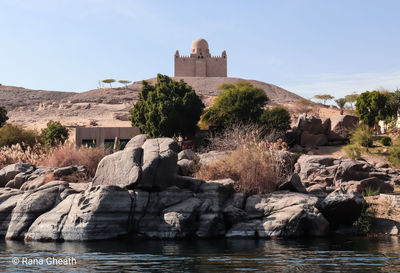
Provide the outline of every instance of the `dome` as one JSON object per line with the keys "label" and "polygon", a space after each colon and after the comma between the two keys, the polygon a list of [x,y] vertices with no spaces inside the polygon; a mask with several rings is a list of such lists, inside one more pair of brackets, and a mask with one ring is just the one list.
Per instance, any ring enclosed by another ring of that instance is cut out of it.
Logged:
{"label": "dome", "polygon": [[206,40],[202,38],[197,38],[197,39],[193,41],[192,45],[191,54],[203,54],[205,55],[209,53],[209,49],[208,44]]}

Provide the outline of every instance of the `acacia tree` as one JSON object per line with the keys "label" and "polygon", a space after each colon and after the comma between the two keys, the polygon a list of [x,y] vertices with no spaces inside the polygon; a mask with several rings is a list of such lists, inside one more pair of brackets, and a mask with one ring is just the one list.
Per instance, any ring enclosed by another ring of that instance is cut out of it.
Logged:
{"label": "acacia tree", "polygon": [[249,123],[258,122],[260,117],[263,112],[263,108],[269,99],[263,90],[255,87],[251,84],[247,82],[239,82],[234,85],[232,84],[223,84],[217,89],[224,90],[216,99],[214,105],[205,110],[201,118],[202,122],[211,125],[226,127],[235,124],[240,123],[244,124]]}
{"label": "acacia tree", "polygon": [[352,94],[346,95],[345,98],[346,102],[350,104],[351,108],[354,108],[353,105],[357,100],[359,96],[359,94],[354,93]]}
{"label": "acacia tree", "polygon": [[165,75],[158,74],[156,85],[151,85],[143,80],[143,86],[138,101],[130,111],[131,116],[130,119],[133,126],[137,126],[142,132],[154,137],[171,137],[180,135],[184,137],[188,137],[193,136],[198,127],[197,126],[201,114],[205,106],[192,88],[182,80],[178,82],[173,80]]}
{"label": "acacia tree", "polygon": [[355,104],[356,108],[356,112],[359,116],[360,120],[366,124],[371,127],[376,124],[377,124],[379,120],[385,120],[388,116],[392,114],[390,109],[388,106],[388,95],[382,93],[377,91],[367,91],[365,92],[361,93]]}
{"label": "acacia tree", "polygon": [[128,87],[126,86],[132,82],[128,80],[127,80],[119,80],[118,82],[122,84],[126,87]]}
{"label": "acacia tree", "polygon": [[336,99],[335,101],[338,106],[340,110],[340,115],[343,115],[344,109],[344,107],[346,103],[346,99],[344,98],[338,98],[340,99]]}
{"label": "acacia tree", "polygon": [[0,106],[0,128],[5,124],[8,119],[7,112],[8,111],[4,108],[6,107]]}
{"label": "acacia tree", "polygon": [[322,100],[324,105],[326,105],[326,101],[332,100],[335,97],[329,94],[318,94],[313,97],[318,100]]}
{"label": "acacia tree", "polygon": [[112,83],[113,83],[117,80],[113,79],[106,79],[101,82],[109,84],[112,89]]}

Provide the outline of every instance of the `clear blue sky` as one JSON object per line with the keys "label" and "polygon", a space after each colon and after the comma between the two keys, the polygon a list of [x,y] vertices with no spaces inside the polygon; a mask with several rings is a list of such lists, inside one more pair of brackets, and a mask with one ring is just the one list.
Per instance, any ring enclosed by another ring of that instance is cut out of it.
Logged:
{"label": "clear blue sky", "polygon": [[83,91],[96,88],[99,80],[107,78],[124,79],[136,81],[153,77],[158,73],[173,75],[173,58],[176,48],[184,55],[189,54],[191,43],[196,37],[204,37],[209,43],[212,55],[220,54],[225,48],[228,55],[228,76],[259,80],[275,84],[306,97],[310,97],[317,93],[330,93],[338,97],[348,93],[381,88],[400,88],[400,1],[378,0],[372,1],[341,0],[217,1],[177,1],[91,0],[0,0],[0,83],[36,89],[71,91]]}

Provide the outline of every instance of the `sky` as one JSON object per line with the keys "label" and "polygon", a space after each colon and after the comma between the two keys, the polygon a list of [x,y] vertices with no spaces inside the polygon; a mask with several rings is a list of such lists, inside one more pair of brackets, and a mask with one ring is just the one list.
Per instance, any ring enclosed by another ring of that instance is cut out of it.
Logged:
{"label": "sky", "polygon": [[178,49],[181,55],[189,55],[192,41],[200,36],[208,41],[212,55],[219,55],[225,49],[228,57],[228,76],[262,81],[274,84],[307,98],[317,94],[329,93],[338,98],[350,93],[383,88],[392,90],[400,87],[400,1],[394,0],[259,0],[246,1],[232,0],[204,1],[150,0],[0,0],[0,83],[34,89],[82,92],[97,88],[99,80],[110,79],[138,81],[154,77],[159,73],[174,76],[174,52]]}

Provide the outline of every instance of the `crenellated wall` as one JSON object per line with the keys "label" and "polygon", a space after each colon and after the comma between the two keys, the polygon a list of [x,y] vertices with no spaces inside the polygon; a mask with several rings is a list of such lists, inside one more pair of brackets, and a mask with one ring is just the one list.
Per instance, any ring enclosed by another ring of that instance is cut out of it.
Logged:
{"label": "crenellated wall", "polygon": [[173,57],[175,58],[174,75],[177,77],[227,77],[227,59],[226,50],[223,51],[221,56],[213,56],[209,53],[208,44],[205,40],[199,38],[193,42],[190,56],[180,56],[178,49]]}
{"label": "crenellated wall", "polygon": [[175,73],[174,71],[175,76],[182,77],[186,76],[189,77],[227,77],[227,61],[226,56],[200,58],[175,56]]}

